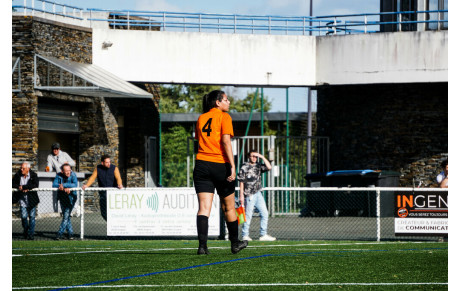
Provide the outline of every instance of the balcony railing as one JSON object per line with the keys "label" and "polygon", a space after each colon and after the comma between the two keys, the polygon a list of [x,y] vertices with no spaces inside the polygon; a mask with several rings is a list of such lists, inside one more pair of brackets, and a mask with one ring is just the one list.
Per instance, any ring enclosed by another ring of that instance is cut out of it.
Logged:
{"label": "balcony railing", "polygon": [[[233,14],[161,12],[125,10],[87,9],[61,4],[47,0],[13,0],[13,12],[26,15],[35,15],[48,14],[92,22],[106,22],[111,29],[127,29],[165,31],[223,33],[246,34],[302,35],[327,35],[373,33],[385,31],[443,30],[448,28],[448,10],[408,11],[338,15],[316,16],[312,17],[267,15],[265,16]],[[37,8],[36,2],[41,3],[41,8]],[[105,15],[101,19],[100,15]]]}

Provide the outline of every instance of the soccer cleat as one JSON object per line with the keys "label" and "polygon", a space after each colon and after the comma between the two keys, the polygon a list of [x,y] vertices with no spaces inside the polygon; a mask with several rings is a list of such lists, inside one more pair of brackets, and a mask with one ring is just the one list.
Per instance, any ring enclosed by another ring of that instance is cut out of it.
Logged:
{"label": "soccer cleat", "polygon": [[267,234],[262,236],[258,239],[261,241],[275,241],[276,239],[276,238],[271,236]]}
{"label": "soccer cleat", "polygon": [[210,254],[207,247],[206,248],[202,247],[199,247],[197,253],[199,255],[208,255]]}
{"label": "soccer cleat", "polygon": [[248,236],[244,236],[243,239],[243,241],[252,241],[252,239]]}
{"label": "soccer cleat", "polygon": [[246,240],[242,241],[238,241],[234,243],[232,241],[231,246],[231,252],[234,254],[238,253],[240,251],[248,246],[248,241]]}

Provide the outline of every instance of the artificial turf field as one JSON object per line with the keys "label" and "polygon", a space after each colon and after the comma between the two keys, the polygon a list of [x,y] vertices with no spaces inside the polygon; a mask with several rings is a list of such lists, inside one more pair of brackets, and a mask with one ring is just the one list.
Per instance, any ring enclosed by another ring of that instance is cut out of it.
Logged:
{"label": "artificial turf field", "polygon": [[231,254],[228,241],[209,241],[208,245],[211,255],[196,256],[197,241],[162,240],[142,241],[138,240],[122,241],[110,240],[106,241],[12,241],[12,290],[48,290],[69,288],[84,290],[150,289],[167,290],[185,289],[190,290],[212,289],[217,290],[326,290],[334,289],[351,290],[448,290],[448,242],[379,242],[333,241],[282,241],[268,242],[252,241],[247,248],[235,255]]}

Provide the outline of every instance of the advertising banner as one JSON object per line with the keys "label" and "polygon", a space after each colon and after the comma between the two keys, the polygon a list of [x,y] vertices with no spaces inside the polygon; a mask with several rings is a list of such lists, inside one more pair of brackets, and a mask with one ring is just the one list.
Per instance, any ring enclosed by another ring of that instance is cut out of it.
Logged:
{"label": "advertising banner", "polygon": [[[196,217],[198,209],[198,201],[194,188],[176,189],[159,188],[154,190],[134,190],[130,189],[112,190],[107,190],[107,236],[197,236],[196,221]],[[218,236],[220,233],[220,207],[219,196],[215,194],[213,201],[211,213],[209,220],[209,236]]]}
{"label": "advertising banner", "polygon": [[395,193],[395,235],[436,235],[443,236],[448,234],[448,191],[429,192]]}

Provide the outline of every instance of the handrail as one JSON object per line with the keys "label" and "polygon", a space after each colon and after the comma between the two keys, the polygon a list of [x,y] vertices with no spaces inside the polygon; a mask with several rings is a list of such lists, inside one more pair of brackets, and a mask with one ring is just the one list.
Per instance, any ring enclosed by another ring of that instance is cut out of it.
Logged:
{"label": "handrail", "polygon": [[[45,3],[62,7],[75,9],[78,10],[86,10],[83,8],[79,7],[61,3],[55,2],[57,1],[43,0],[29,0],[31,2],[31,7],[34,7],[34,1],[38,1],[43,3],[42,4],[43,6]],[[13,2],[23,2],[23,5],[13,5],[16,6],[27,6],[27,0],[13,0]]]}
{"label": "handrail", "polygon": [[[309,35],[311,31],[316,35],[341,34],[372,33],[379,32],[382,26],[395,25],[398,31],[405,30],[404,26],[418,24],[438,24],[429,28],[434,30],[447,29],[448,19],[448,10],[406,11],[371,13],[358,13],[343,15],[306,16],[259,15],[237,14],[202,13],[131,10],[113,10],[93,8],[86,9],[60,3],[50,0],[23,0],[24,5],[13,5],[13,9],[24,10],[24,15],[28,11],[46,13],[82,20],[101,22],[106,22],[110,28],[122,28],[127,29],[139,27],[144,27],[148,28],[155,27],[162,31],[204,32],[245,33],[258,33],[277,34],[281,33],[299,35]],[[106,20],[99,17],[93,17],[95,12],[104,12],[110,15]],[[71,15],[64,10],[68,8],[80,11],[80,17]],[[42,10],[33,6],[35,1],[42,2]],[[45,10],[45,3],[53,5],[53,11]],[[54,6],[62,7],[63,11],[56,12]],[[382,21],[382,16],[387,16],[389,21]],[[33,5],[25,5],[29,1]],[[17,3],[21,0],[12,0]],[[427,16],[417,17],[421,14]],[[87,12],[83,17],[83,11]]]}
{"label": "handrail", "polygon": [[[81,20],[85,20],[84,18],[70,15],[62,13],[63,12],[52,12],[44,10],[37,8],[35,8],[28,6],[13,5],[12,8],[24,8],[43,13],[47,13],[49,14],[61,16],[76,19]],[[40,1],[42,0],[38,0],[36,1]]]}
{"label": "handrail", "polygon": [[65,4],[61,4],[54,1],[42,0],[36,0],[39,1],[51,4],[60,6],[64,7],[68,7],[70,8],[84,10],[83,8],[78,7]]}
{"label": "handrail", "polygon": [[[82,14],[85,9],[80,7],[59,3],[54,1],[46,0],[29,0],[31,4],[27,5],[28,0],[23,0],[22,6],[18,4],[14,5],[14,2],[20,2],[20,0],[13,0],[12,9],[18,9],[23,10],[24,15],[27,15],[27,11],[30,10],[32,15],[34,15],[35,11],[43,13],[61,16],[81,20],[86,20],[82,16]],[[41,2],[42,9],[35,7],[35,1]],[[46,4],[52,5],[52,10],[47,9]],[[80,15],[80,17],[75,16],[76,9]],[[56,6],[62,10],[60,11],[56,11]],[[74,12],[67,12],[66,9],[72,10]]]}
{"label": "handrail", "polygon": [[[294,16],[290,17],[273,15],[265,16],[234,14],[196,13],[162,12],[137,11],[129,10],[118,10],[114,11],[102,9],[89,9],[92,11],[100,11],[109,12],[111,16],[119,18],[115,19],[90,19],[96,21],[106,21],[112,27],[122,27],[130,25],[134,27],[145,26],[155,26],[164,31],[178,29],[192,31],[197,30],[200,32],[204,30],[229,31],[235,33],[247,31],[266,31],[270,34],[277,31],[306,34],[311,31],[319,34],[323,33],[327,34],[334,33],[370,33],[379,32],[381,25],[385,25],[394,24],[398,26],[419,23],[423,24],[438,23],[438,28],[440,28],[440,24],[449,23],[446,16],[447,10],[409,11],[393,12],[352,14],[346,15],[333,15],[310,17]],[[438,13],[438,19],[430,20],[403,20],[401,15],[408,15],[429,14],[431,13]],[[379,17],[384,15],[394,15],[394,18],[400,20],[383,21],[372,19],[372,17]],[[365,20],[348,20],[354,17],[363,17]],[[127,16],[128,12],[130,17],[127,19],[120,19],[120,17]],[[447,19],[440,19],[440,13]],[[370,30],[369,27],[377,27],[377,29]],[[146,19],[132,19],[136,17],[142,18]],[[183,21],[174,21],[178,19],[183,19]],[[308,25],[311,21],[313,25]]]}

